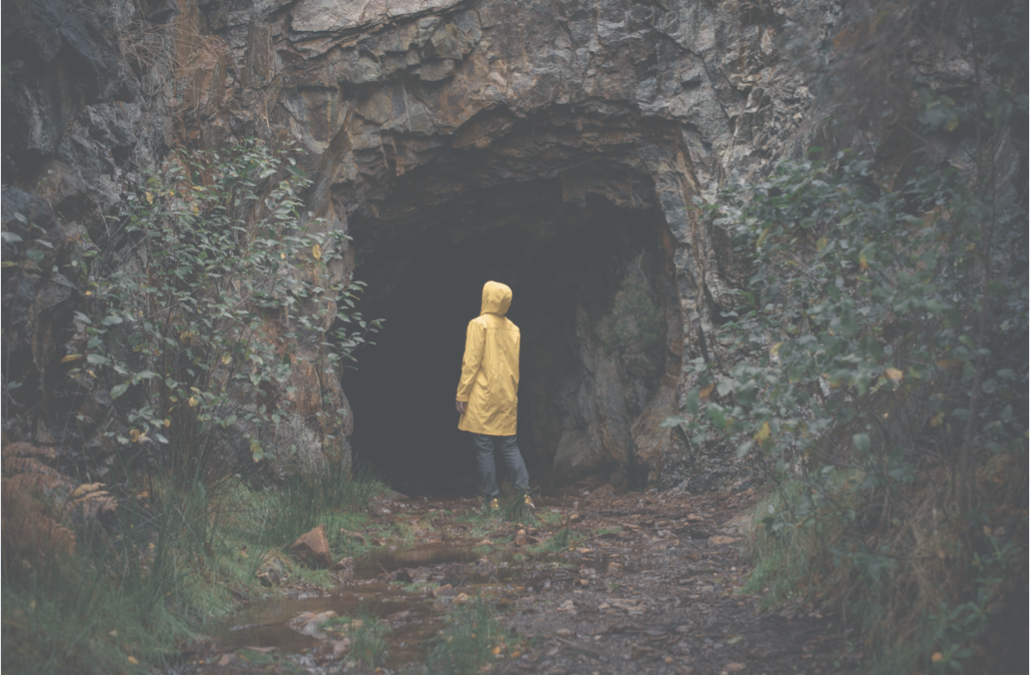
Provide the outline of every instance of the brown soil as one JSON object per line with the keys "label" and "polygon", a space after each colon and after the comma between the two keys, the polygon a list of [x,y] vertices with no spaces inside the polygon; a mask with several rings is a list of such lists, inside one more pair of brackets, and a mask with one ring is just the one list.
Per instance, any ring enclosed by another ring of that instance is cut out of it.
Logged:
{"label": "brown soil", "polygon": [[[817,673],[836,671],[834,661],[843,647],[844,631],[837,621],[810,610],[759,611],[761,596],[739,591],[752,567],[740,552],[749,514],[757,501],[753,491],[688,495],[655,492],[618,494],[604,484],[581,483],[554,495],[538,497],[535,523],[510,523],[498,518],[481,539],[465,516],[480,507],[475,501],[410,499],[400,496],[372,507],[379,523],[406,523],[414,533],[414,545],[380,540],[382,554],[340,574],[337,590],[291,589],[288,610],[277,604],[274,619],[251,614],[189,656],[188,672],[248,673],[265,672],[374,672],[364,665],[336,656],[314,637],[298,642],[287,622],[303,609],[316,612],[334,608],[343,615],[360,600],[391,624],[393,631],[380,673],[424,672],[425,641],[441,627],[440,619],[463,595],[490,597],[514,639],[483,672],[560,674]],[[575,534],[573,545],[557,553],[538,545],[568,528]],[[435,582],[422,588],[401,585],[413,576]],[[454,593],[435,598],[432,589],[446,583],[454,587]],[[270,654],[255,654],[244,646],[275,648]],[[264,632],[247,633],[250,620]],[[481,546],[488,540],[494,553],[483,553]]]}

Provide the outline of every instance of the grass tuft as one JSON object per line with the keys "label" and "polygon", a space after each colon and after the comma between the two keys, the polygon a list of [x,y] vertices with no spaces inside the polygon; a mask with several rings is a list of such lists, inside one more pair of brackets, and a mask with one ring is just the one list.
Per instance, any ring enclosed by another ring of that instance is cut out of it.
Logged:
{"label": "grass tuft", "polygon": [[473,601],[457,607],[446,619],[446,626],[432,642],[427,660],[427,665],[431,673],[445,675],[474,675],[480,672],[483,665],[493,660],[507,645],[507,638],[503,628],[497,620],[490,604],[478,597]]}
{"label": "grass tuft", "polygon": [[388,624],[376,618],[367,611],[361,611],[357,619],[351,622],[349,632],[351,643],[351,650],[348,657],[361,661],[371,668],[379,666],[385,658],[387,647],[386,636],[390,631]]}

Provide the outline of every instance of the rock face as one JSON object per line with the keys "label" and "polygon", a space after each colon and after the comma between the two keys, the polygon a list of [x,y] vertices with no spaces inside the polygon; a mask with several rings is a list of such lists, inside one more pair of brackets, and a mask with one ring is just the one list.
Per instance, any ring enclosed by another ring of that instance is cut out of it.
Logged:
{"label": "rock face", "polygon": [[[524,348],[520,435],[531,448],[537,474],[565,480],[600,468],[630,480],[658,480],[672,465],[695,462],[680,433],[660,426],[684,394],[683,359],[701,355],[706,339],[713,350],[713,316],[725,287],[715,263],[715,245],[692,216],[694,198],[712,199],[726,171],[759,168],[794,131],[809,97],[799,81],[780,67],[773,40],[782,21],[810,9],[805,3],[748,5],[692,2],[453,0],[329,0],[150,3],[117,0],[92,8],[70,0],[19,4],[15,85],[5,93],[4,147],[19,185],[31,189],[41,175],[56,175],[60,185],[39,192],[37,209],[61,213],[48,228],[97,224],[99,210],[118,200],[120,191],[174,144],[215,147],[231,136],[253,134],[297,140],[316,183],[309,204],[326,226],[352,235],[352,269],[370,283],[369,301],[384,303],[459,259],[492,260],[468,275],[503,275],[525,288],[522,325],[534,339]],[[37,345],[31,374],[41,396],[62,340],[50,323],[70,326],[75,292],[59,275],[42,271],[9,306],[59,318],[31,320],[9,341],[27,354]],[[296,414],[306,419],[319,409],[320,393],[339,389],[310,372]],[[432,249],[428,267],[410,264]],[[89,440],[70,437],[53,440],[71,446]],[[317,433],[347,434],[349,430],[321,427]],[[563,259],[540,263],[558,249]]]}
{"label": "rock face", "polygon": [[[113,0],[88,6],[73,0],[5,3],[5,54],[4,143],[5,181],[4,228],[17,229],[13,213],[32,209],[58,251],[75,244],[75,227],[102,227],[99,213],[173,145],[216,147],[232,136],[256,135],[299,143],[303,165],[317,180],[308,203],[327,228],[353,236],[349,269],[369,283],[369,301],[384,306],[474,259],[462,280],[473,286],[502,273],[525,289],[523,329],[540,337],[524,347],[520,434],[531,443],[538,471],[562,480],[607,467],[624,479],[707,488],[736,470],[719,449],[692,447],[678,430],[662,427],[692,384],[682,371],[685,360],[719,356],[718,324],[729,283],[726,243],[699,225],[694,201],[711,202],[730,172],[753,173],[795,148],[811,95],[774,44],[786,21],[804,22],[829,35],[838,7],[799,0],[720,2],[696,0],[157,0]],[[72,313],[80,294],[61,266],[48,264],[17,278],[15,293],[5,268],[5,351],[22,355],[31,392],[19,399],[22,436],[68,412],[27,412],[59,374],[60,345],[73,332]],[[340,385],[312,371],[295,383],[307,396],[295,413],[310,422]],[[71,447],[88,443],[66,427],[51,443]],[[349,435],[350,420],[341,427],[312,425],[317,434]]]}

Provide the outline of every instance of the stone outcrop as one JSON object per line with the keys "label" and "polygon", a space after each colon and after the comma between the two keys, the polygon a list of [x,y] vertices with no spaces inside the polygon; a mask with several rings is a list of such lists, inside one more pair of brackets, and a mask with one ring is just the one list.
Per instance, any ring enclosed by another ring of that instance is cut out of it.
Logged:
{"label": "stone outcrop", "polygon": [[[119,0],[90,4],[69,0],[24,1],[5,4],[4,174],[4,229],[19,232],[13,213],[28,213],[54,243],[55,256],[76,243],[76,228],[101,228],[101,214],[171,146],[217,147],[229,137],[251,135],[296,142],[315,185],[307,199],[322,226],[354,237],[345,275],[358,268],[370,285],[370,301],[383,300],[411,281],[413,258],[437,246],[470,246],[506,231],[536,242],[567,236],[589,248],[606,213],[619,222],[610,226],[611,238],[580,270],[582,279],[614,260],[596,283],[570,284],[561,292],[569,322],[528,368],[539,370],[523,412],[540,457],[560,480],[612,464],[625,478],[703,488],[734,474],[732,463],[718,449],[693,447],[678,429],[663,427],[691,384],[682,367],[687,359],[719,357],[718,322],[731,281],[725,242],[699,224],[696,202],[712,202],[730,173],[753,174],[794,149],[813,96],[776,45],[787,21],[805,23],[825,37],[840,18],[838,5],[786,0],[715,2],[696,0]],[[9,371],[33,391],[17,398],[20,436],[69,411],[28,412],[59,376],[60,345],[74,332],[72,313],[81,296],[59,261],[49,258],[33,270],[19,269],[15,293],[5,268],[5,352],[19,354],[25,367]],[[312,371],[298,374],[297,414],[310,423],[330,398],[345,401],[337,379]],[[657,313],[656,343],[646,347],[633,308],[617,312],[632,285],[639,284]],[[89,441],[66,429],[47,443],[79,447]],[[317,434],[348,435],[350,419],[341,428],[320,423]],[[621,320],[633,337],[620,343],[609,338]]]}

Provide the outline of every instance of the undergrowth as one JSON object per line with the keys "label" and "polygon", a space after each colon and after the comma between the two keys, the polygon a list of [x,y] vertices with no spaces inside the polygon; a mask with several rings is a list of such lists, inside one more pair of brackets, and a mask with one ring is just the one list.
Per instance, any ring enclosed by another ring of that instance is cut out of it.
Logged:
{"label": "undergrowth", "polygon": [[[893,506],[899,514],[885,522],[866,519],[866,546],[854,542],[854,515],[878,511],[883,507],[883,493],[871,495],[862,487],[868,477],[857,471],[832,471],[827,477],[832,499],[821,497],[804,481],[796,479],[783,482],[757,506],[745,548],[756,564],[741,591],[763,594],[762,605],[767,610],[790,602],[823,608],[837,614],[839,627],[863,673],[915,672],[924,669],[961,671],[970,659],[987,657],[986,646],[1000,637],[987,635],[992,625],[1018,618],[1019,610],[1013,600],[1025,583],[1026,551],[1003,532],[986,527],[972,538],[961,521],[939,510],[930,483],[940,477],[928,476],[910,504]],[[978,480],[1004,490],[1025,486],[1025,474],[1012,465],[982,469]]]}
{"label": "undergrowth", "polygon": [[[326,573],[294,564],[284,551],[307,523],[327,522],[329,532],[362,527],[367,499],[383,486],[380,482],[336,475],[348,485],[330,486],[324,477],[300,478],[282,490],[256,489],[233,477],[206,488],[200,483],[179,488],[167,481],[128,494],[114,514],[105,520],[78,518],[75,525],[76,549],[72,556],[56,551],[45,557],[26,557],[6,548],[3,560],[3,662],[13,672],[60,673],[113,673],[174,665],[179,656],[179,647],[205,625],[236,609],[241,598],[256,600],[276,594],[276,589],[264,586],[258,576],[269,564],[283,567],[281,577],[313,583],[331,583]],[[329,536],[334,557],[361,552],[355,543]],[[300,485],[305,485],[316,498],[300,500]],[[375,632],[367,639],[371,655]],[[336,494],[335,504],[323,499]]]}
{"label": "undergrowth", "polygon": [[427,659],[428,670],[435,675],[474,675],[508,647],[508,638],[502,625],[498,622],[493,607],[481,597],[454,609],[446,618],[446,626],[432,642]]}
{"label": "undergrowth", "polygon": [[[918,30],[920,17],[936,16],[964,35],[971,60],[1000,57],[992,75],[974,73],[976,81],[957,101],[916,79],[904,105],[917,130],[905,168],[883,161],[883,147],[809,149],[807,158],[780,159],[756,180],[731,177],[717,204],[697,206],[709,232],[732,243],[733,288],[721,300],[717,359],[701,353],[685,364],[692,385],[684,399],[684,417],[669,420],[688,434],[691,445],[714,452],[736,451],[766,475],[772,493],[760,509],[749,547],[756,564],[748,589],[767,590],[766,603],[798,602],[830,609],[838,618],[858,668],[871,672],[935,672],[971,669],[1006,673],[1023,660],[1015,648],[1026,622],[1022,600],[1027,570],[1027,334],[1029,305],[1026,180],[1000,157],[1009,151],[1026,163],[1025,144],[1010,143],[1011,135],[1026,127],[1026,93],[1009,88],[1007,80],[1026,80],[1026,3],[947,3],[947,14],[937,4],[918,2],[882,10],[875,20],[903,46],[929,38]],[[850,45],[825,43],[827,57],[833,79],[875,52],[875,38],[856,38]],[[969,142],[969,162],[949,164],[924,141],[954,132]],[[833,84],[843,96],[854,83],[839,77]]]}
{"label": "undergrowth", "polygon": [[351,648],[349,658],[359,660],[371,668],[375,668],[381,664],[385,656],[387,647],[386,636],[390,631],[390,627],[386,622],[376,618],[368,611],[359,612],[357,619],[351,622],[349,628],[349,635],[351,642]]}
{"label": "undergrowth", "polygon": [[528,524],[536,524],[536,519],[533,511],[525,502],[525,495],[517,491],[503,497],[499,503],[498,515],[503,519],[509,522]]}
{"label": "undergrowth", "polygon": [[558,530],[550,537],[536,546],[529,547],[529,551],[536,554],[547,553],[559,553],[575,546],[582,540],[582,535],[573,530],[569,521],[566,521],[564,526]]}

